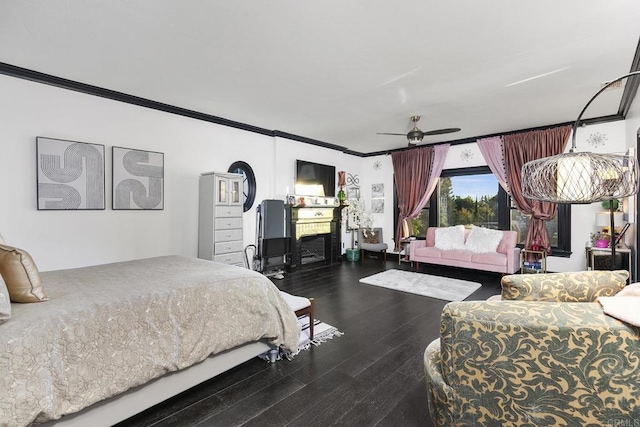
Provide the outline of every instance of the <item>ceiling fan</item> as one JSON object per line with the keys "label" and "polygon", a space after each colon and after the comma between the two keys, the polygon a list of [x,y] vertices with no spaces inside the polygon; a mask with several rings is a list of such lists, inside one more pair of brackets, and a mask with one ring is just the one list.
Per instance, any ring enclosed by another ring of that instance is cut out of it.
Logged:
{"label": "ceiling fan", "polygon": [[457,132],[461,130],[460,128],[449,128],[433,130],[424,132],[417,127],[417,123],[420,119],[420,116],[411,116],[411,120],[414,124],[413,128],[406,134],[394,133],[376,133],[382,135],[402,135],[407,137],[409,147],[414,147],[423,140],[424,136],[438,135]]}

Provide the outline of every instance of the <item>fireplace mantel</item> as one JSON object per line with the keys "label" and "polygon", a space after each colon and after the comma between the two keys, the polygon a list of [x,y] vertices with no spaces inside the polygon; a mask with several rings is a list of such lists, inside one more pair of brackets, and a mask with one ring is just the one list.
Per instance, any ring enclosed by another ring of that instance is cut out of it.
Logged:
{"label": "fireplace mantel", "polygon": [[[289,205],[291,222],[290,227],[290,234],[292,238],[292,252],[289,266],[291,270],[316,267],[336,263],[341,261],[341,252],[340,248],[341,240],[341,234],[340,230],[341,224],[341,207],[297,207]],[[302,252],[304,241],[316,237],[324,239],[324,258],[322,261],[305,264],[303,263]]]}

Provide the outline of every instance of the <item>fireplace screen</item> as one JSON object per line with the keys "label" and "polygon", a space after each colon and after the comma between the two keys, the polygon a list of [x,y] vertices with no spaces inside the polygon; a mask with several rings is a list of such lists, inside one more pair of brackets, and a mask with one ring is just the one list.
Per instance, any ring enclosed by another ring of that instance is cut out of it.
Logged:
{"label": "fireplace screen", "polygon": [[317,235],[313,236],[307,236],[302,238],[301,243],[301,264],[308,264],[317,262],[321,262],[326,260],[325,250],[326,246],[326,239],[331,237],[329,235]]}

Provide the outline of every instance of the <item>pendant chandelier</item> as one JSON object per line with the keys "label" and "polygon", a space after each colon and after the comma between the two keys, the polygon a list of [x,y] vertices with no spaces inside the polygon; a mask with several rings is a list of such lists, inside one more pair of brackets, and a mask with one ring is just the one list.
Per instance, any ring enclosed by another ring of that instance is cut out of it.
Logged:
{"label": "pendant chandelier", "polygon": [[611,85],[624,78],[640,74],[639,70],[619,77],[602,87],[587,103],[572,126],[572,145],[569,152],[528,162],[521,167],[521,186],[523,195],[531,199],[555,203],[586,204],[607,200],[624,198],[637,193],[639,189],[638,185],[639,169],[637,157],[615,154],[603,154],[577,151],[576,142],[576,131],[579,126],[582,115],[596,97]]}

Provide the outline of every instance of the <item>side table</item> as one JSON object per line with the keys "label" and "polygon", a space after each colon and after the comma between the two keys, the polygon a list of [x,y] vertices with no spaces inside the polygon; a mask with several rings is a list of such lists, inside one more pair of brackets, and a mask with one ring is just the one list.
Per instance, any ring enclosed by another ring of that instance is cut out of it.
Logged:
{"label": "side table", "polygon": [[[588,270],[611,270],[611,248],[604,248],[590,247],[586,249],[587,257],[587,262]],[[616,248],[616,256],[614,269],[628,270],[629,274],[629,283],[632,283],[632,250],[628,248]]]}
{"label": "side table", "polygon": [[[520,255],[521,259],[520,268],[521,275],[525,273],[530,274],[546,273],[546,264],[547,252],[544,250],[538,250],[522,249]],[[529,255],[534,255],[538,261],[528,261]]]}
{"label": "side table", "polygon": [[411,262],[410,257],[410,241],[403,241],[405,242],[401,242],[401,246],[402,250],[399,253],[399,264],[403,262]]}

